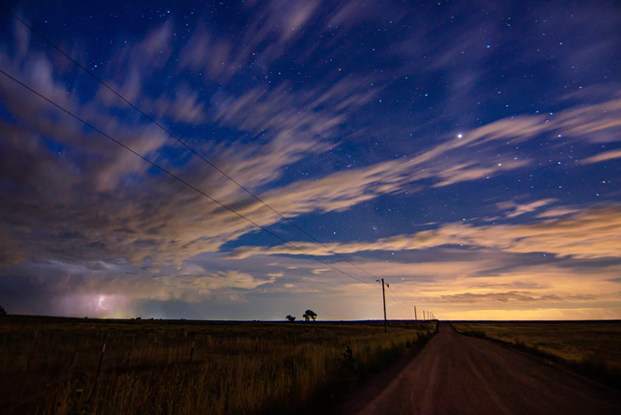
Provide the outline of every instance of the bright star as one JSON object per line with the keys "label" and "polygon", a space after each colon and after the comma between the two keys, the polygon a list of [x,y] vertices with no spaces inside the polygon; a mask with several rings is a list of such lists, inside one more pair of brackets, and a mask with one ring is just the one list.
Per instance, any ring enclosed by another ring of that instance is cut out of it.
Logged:
{"label": "bright star", "polygon": [[457,136],[457,138],[463,138],[463,134],[459,133]]}

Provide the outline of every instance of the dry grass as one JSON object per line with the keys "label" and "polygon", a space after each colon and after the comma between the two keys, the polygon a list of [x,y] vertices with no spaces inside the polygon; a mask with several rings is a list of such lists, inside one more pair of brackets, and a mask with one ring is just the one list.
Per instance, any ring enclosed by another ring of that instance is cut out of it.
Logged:
{"label": "dry grass", "polygon": [[545,356],[554,357],[567,363],[585,373],[618,387],[621,379],[621,321],[594,321],[592,322],[455,322],[451,324],[459,331],[479,337],[487,337],[517,346],[523,349]]}
{"label": "dry grass", "polygon": [[[312,323],[144,321],[108,321],[10,316],[0,321],[0,412],[7,414],[37,413],[42,414],[235,414],[294,413],[313,405],[331,402],[336,395],[349,388],[368,373],[379,369],[400,355],[408,343],[414,342],[435,328],[435,322],[425,326],[410,322],[391,322],[389,333],[384,335],[382,324],[376,322]],[[100,377],[95,380],[104,342],[106,346]]]}

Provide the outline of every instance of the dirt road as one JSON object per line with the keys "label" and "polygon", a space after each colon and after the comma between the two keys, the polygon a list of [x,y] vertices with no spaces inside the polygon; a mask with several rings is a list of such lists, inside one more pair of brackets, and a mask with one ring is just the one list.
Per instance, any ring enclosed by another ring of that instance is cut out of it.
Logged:
{"label": "dirt road", "polygon": [[490,341],[464,336],[456,333],[448,323],[441,323],[439,332],[411,362],[382,390],[373,392],[373,387],[368,387],[352,400],[342,412],[361,415],[444,414],[621,414],[621,398],[616,392],[561,369],[553,367]]}

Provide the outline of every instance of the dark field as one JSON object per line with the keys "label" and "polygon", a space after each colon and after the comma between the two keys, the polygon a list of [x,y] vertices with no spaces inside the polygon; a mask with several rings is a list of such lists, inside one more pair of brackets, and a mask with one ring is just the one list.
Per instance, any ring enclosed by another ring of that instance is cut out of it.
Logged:
{"label": "dark field", "polygon": [[584,373],[617,387],[621,386],[621,321],[555,322],[545,322],[453,322],[452,325],[460,332],[478,337],[486,337],[504,342],[545,357],[556,358],[555,360],[566,363]]}
{"label": "dark field", "polygon": [[[0,320],[0,412],[4,414],[161,414],[223,414],[300,413],[329,404],[367,375],[385,367],[410,346],[435,330],[436,324],[405,321],[389,321],[389,333],[385,334],[382,322],[217,322],[138,320],[101,320],[8,316]],[[102,370],[97,378],[100,361]]]}

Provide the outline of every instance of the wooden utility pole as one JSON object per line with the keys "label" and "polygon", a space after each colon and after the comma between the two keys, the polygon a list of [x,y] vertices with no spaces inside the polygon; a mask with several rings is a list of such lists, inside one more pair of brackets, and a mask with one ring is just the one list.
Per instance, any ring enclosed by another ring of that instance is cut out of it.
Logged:
{"label": "wooden utility pole", "polygon": [[[387,333],[387,323],[386,306],[385,295],[384,280],[382,277],[381,282],[382,286],[383,304],[385,332]],[[380,282],[380,280],[375,280],[378,282]]]}
{"label": "wooden utility pole", "polygon": [[417,313],[416,306],[414,306],[415,319],[417,322]]}

